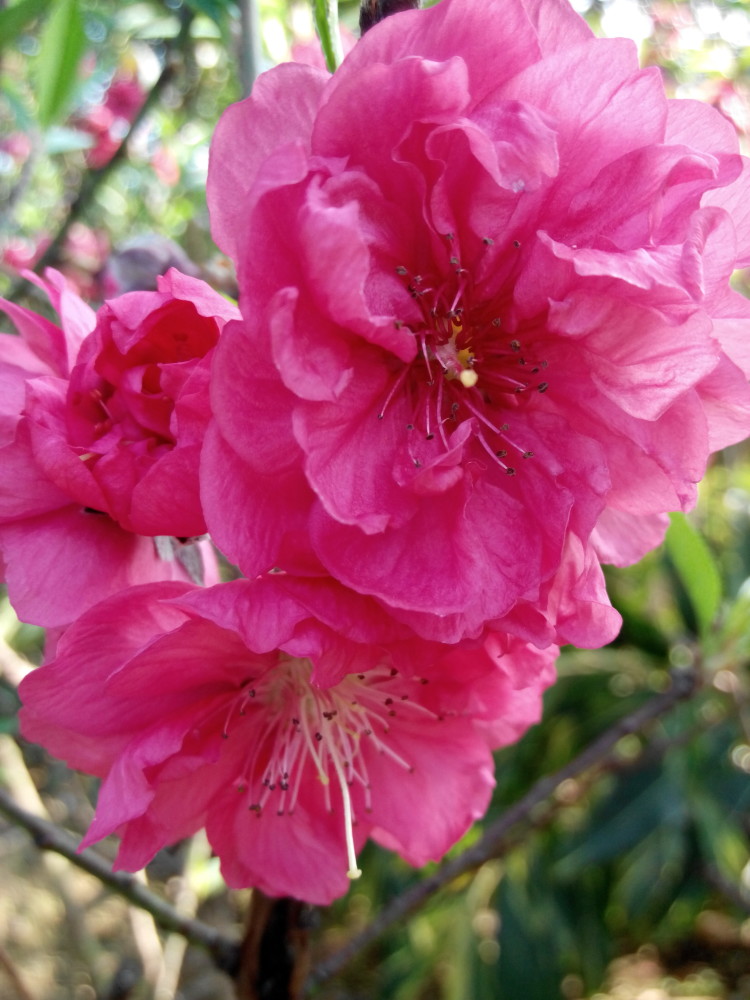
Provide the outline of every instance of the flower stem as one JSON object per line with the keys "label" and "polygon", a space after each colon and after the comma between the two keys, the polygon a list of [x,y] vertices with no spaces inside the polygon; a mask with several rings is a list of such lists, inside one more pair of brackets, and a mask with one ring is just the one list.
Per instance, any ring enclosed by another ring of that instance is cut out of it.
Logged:
{"label": "flower stem", "polygon": [[320,40],[328,70],[333,73],[343,60],[343,52],[339,30],[338,9],[338,0],[313,0],[313,9],[315,24]]}

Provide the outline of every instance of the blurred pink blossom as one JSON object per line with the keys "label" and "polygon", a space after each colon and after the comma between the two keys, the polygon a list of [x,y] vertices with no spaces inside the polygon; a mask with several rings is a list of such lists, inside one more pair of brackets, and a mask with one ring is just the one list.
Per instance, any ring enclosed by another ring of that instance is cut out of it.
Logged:
{"label": "blurred pink blossom", "polygon": [[131,124],[144,102],[146,94],[136,76],[129,74],[115,77],[108,88],[102,103],[91,108],[83,115],[76,119],[76,127],[94,137],[94,144],[85,154],[87,165],[95,170],[104,167],[111,159],[121,144]]}

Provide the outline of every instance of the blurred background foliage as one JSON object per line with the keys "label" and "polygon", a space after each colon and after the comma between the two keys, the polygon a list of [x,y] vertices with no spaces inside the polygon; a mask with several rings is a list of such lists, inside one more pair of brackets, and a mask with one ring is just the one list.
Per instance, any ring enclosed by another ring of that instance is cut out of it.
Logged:
{"label": "blurred background foliage", "polygon": [[[608,573],[611,597],[625,619],[620,639],[604,651],[564,651],[558,684],[547,694],[544,721],[497,758],[497,792],[490,814],[453,851],[458,854],[541,777],[565,766],[596,737],[670,684],[670,671],[693,671],[695,693],[641,733],[625,735],[605,763],[569,776],[515,831],[502,854],[444,888],[414,915],[390,928],[336,977],[311,991],[326,1000],[493,1000],[750,998],[750,451],[743,445],[718,456],[710,469],[693,516],[675,517],[666,544],[636,567]],[[53,262],[92,303],[150,281],[173,262],[233,294],[233,276],[211,241],[204,198],[209,138],[221,110],[245,92],[254,70],[291,58],[322,63],[309,4],[282,0],[155,0],[18,0],[0,6],[0,294],[34,298],[18,272]],[[199,1000],[232,997],[230,981],[176,935],[157,933],[152,920],[55,855],[41,854],[22,830],[3,820],[0,824],[0,996],[22,1000]],[[744,146],[750,125],[750,2],[574,1],[598,33],[633,37],[645,63],[661,67],[669,94],[711,102],[733,121]],[[43,651],[40,630],[17,623],[6,601],[0,609],[0,779],[20,803],[80,835],[90,820],[96,785],[17,739],[15,683]],[[178,907],[238,935],[248,893],[227,894],[203,837],[159,855],[144,878]],[[361,858],[365,875],[345,899],[313,916],[314,960],[334,954],[398,895],[424,876],[372,845]],[[353,43],[358,10],[343,2],[344,49]]]}

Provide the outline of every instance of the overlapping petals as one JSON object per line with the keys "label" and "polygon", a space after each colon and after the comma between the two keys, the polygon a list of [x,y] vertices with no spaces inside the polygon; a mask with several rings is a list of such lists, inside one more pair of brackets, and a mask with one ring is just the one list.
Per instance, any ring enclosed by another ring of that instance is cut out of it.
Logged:
{"label": "overlapping petals", "polygon": [[203,589],[180,583],[158,583],[126,590],[91,609],[68,629],[58,644],[55,660],[31,674],[21,686],[23,732],[72,764],[104,778],[95,817],[84,844],[118,831],[122,837],[118,866],[141,868],[158,849],[205,826],[228,883],[325,904],[344,891],[356,867],[355,853],[370,835],[417,866],[440,857],[486,809],[493,785],[491,749],[514,739],[539,717],[541,692],[552,681],[555,649],[542,653],[509,636],[489,633],[471,649],[459,650],[417,640],[369,601],[333,582],[273,576]]}
{"label": "overlapping petals", "polygon": [[[243,321],[231,325],[218,348],[212,390],[215,447],[205,451],[203,489],[209,526],[246,574],[305,563],[378,600],[428,635],[476,635],[487,621],[503,619],[520,607],[546,605],[561,576],[583,595],[594,555],[624,565],[661,541],[668,510],[689,509],[710,452],[745,437],[750,427],[745,301],[729,288],[729,276],[750,252],[747,171],[730,126],[713,110],[666,98],[658,72],[639,69],[634,46],[622,40],[596,40],[567,4],[444,2],[433,8],[396,15],[367,33],[333,77],[302,67],[280,67],[263,76],[251,97],[225,112],[214,137],[208,190],[215,238],[237,264]],[[598,598],[581,608],[588,646],[611,640],[611,622],[592,613]],[[237,501],[230,511],[221,499],[229,489]],[[503,44],[486,28],[502,23]]]}

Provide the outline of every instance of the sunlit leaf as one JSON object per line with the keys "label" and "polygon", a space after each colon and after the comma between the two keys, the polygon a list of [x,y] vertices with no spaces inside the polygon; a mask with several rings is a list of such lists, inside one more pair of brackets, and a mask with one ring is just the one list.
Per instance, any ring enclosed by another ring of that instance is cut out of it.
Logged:
{"label": "sunlit leaf", "polygon": [[52,0],[19,0],[21,1],[0,11],[0,49],[13,42],[20,33],[47,9]]}
{"label": "sunlit leaf", "polygon": [[36,75],[39,123],[45,128],[61,117],[76,82],[78,65],[85,48],[86,40],[78,0],[58,0],[42,32]]}
{"label": "sunlit leaf", "polygon": [[681,513],[672,513],[670,517],[670,526],[666,538],[667,551],[687,594],[696,617],[699,630],[703,635],[708,632],[719,608],[722,593],[721,579],[714,559],[704,539]]}

